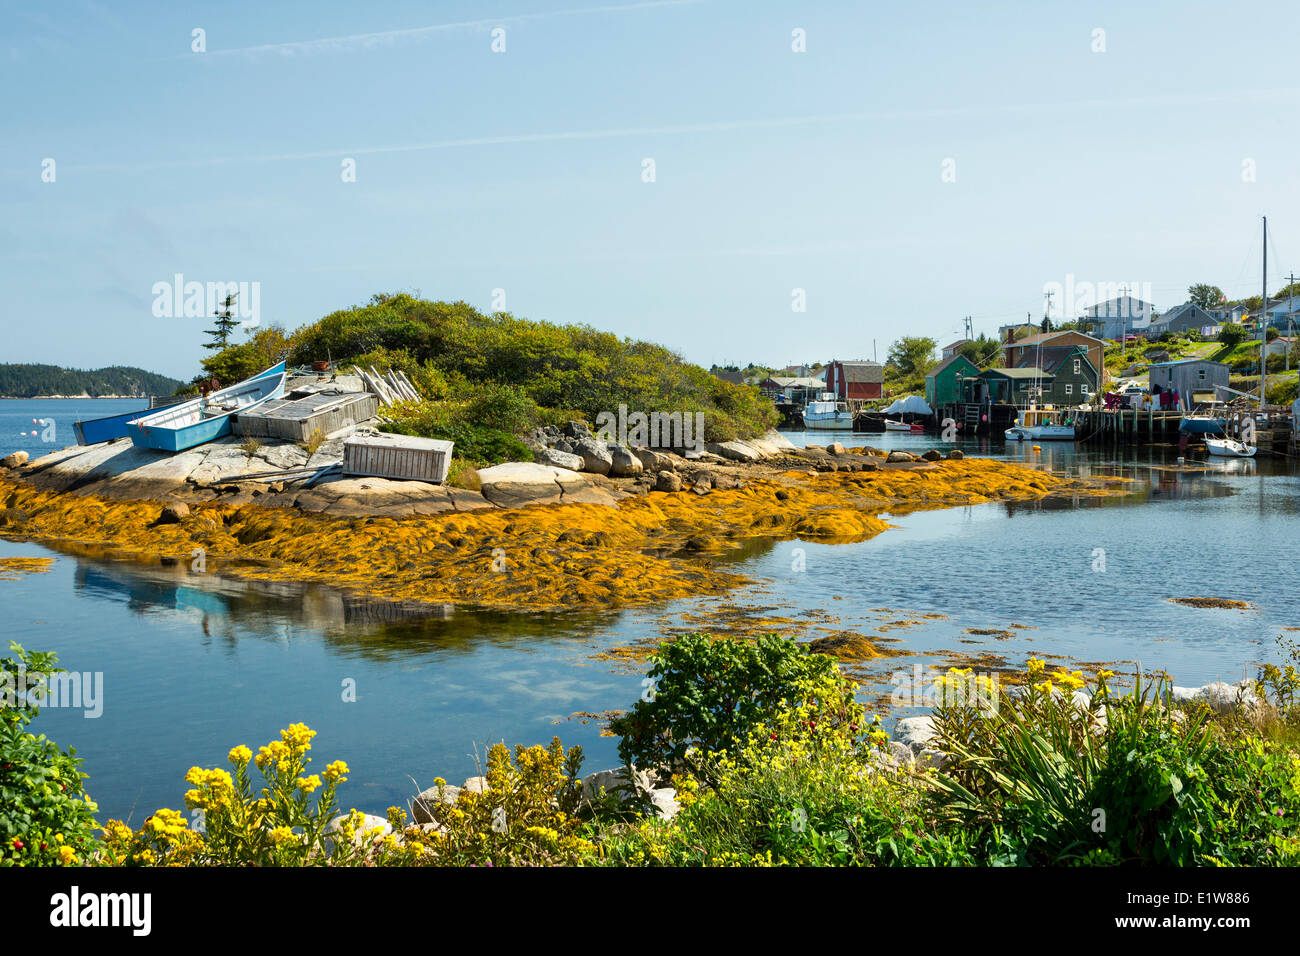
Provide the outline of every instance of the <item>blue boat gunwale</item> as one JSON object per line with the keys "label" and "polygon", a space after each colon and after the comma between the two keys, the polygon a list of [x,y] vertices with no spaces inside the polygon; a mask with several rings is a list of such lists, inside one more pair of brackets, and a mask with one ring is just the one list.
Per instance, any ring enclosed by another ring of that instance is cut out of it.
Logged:
{"label": "blue boat gunwale", "polygon": [[[79,445],[97,444],[128,437],[129,433],[127,426],[133,421],[159,411],[193,400],[182,397],[166,405],[91,419],[75,421],[73,428]],[[285,371],[286,363],[282,361],[262,372],[231,387],[243,384]],[[88,441],[85,434],[87,426],[99,426],[92,434],[99,434],[103,429],[107,429],[103,437],[96,437]]]}
{"label": "blue boat gunwale", "polygon": [[265,371],[212,394],[158,410],[159,415],[178,412],[188,405],[197,405],[216,396],[242,391],[267,379],[279,379],[253,402],[230,411],[178,427],[140,424],[150,415],[141,416],[127,423],[127,429],[133,444],[138,447],[168,452],[177,452],[212,441],[226,434],[230,428],[230,417],[237,411],[242,412],[259,406],[284,394],[287,377],[283,361]]}

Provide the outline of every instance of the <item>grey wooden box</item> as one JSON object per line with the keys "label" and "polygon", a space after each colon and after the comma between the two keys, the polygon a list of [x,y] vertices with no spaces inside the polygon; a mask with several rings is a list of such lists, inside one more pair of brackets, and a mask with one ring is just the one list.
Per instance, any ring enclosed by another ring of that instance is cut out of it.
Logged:
{"label": "grey wooden box", "polygon": [[245,413],[237,413],[231,417],[231,430],[235,435],[274,438],[306,442],[318,430],[325,436],[345,427],[369,420],[378,413],[378,399],[374,394],[324,391],[297,399],[284,399],[267,402]]}
{"label": "grey wooden box", "polygon": [[343,475],[415,480],[438,483],[445,480],[450,465],[454,444],[449,441],[385,433],[377,435],[353,436],[344,441]]}

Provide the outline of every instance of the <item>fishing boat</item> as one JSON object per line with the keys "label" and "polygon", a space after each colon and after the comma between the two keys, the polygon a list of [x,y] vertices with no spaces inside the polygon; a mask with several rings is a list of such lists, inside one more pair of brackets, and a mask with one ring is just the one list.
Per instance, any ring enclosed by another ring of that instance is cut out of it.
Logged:
{"label": "fishing boat", "polygon": [[284,363],[282,362],[256,376],[201,398],[188,401],[137,418],[127,423],[127,429],[134,446],[164,451],[176,452],[208,442],[230,433],[230,414],[249,410],[284,394],[286,376]]}
{"label": "fishing boat", "polygon": [[806,429],[832,430],[851,430],[853,423],[852,415],[846,402],[824,399],[810,402],[801,413]]}
{"label": "fishing boat", "polygon": [[1251,458],[1255,456],[1257,450],[1255,446],[1247,445],[1237,440],[1225,438],[1221,439],[1207,438],[1205,442],[1208,451],[1211,456],[1230,458]]}
{"label": "fishing boat", "polygon": [[1076,438],[1074,424],[1061,424],[1059,410],[1031,408],[1021,410],[1013,426],[1003,432],[1007,441],[1065,440],[1072,441]]}

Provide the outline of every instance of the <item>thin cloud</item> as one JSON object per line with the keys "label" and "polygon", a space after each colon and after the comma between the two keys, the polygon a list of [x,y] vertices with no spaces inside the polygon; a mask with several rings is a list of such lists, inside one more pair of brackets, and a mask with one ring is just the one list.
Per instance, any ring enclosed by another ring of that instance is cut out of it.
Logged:
{"label": "thin cloud", "polygon": [[232,156],[138,164],[91,164],[74,166],[78,171],[123,172],[206,167],[246,163],[301,161],[394,153],[432,151],[501,145],[563,142],[785,128],[801,126],[998,115],[1057,115],[1093,109],[1176,107],[1252,101],[1294,100],[1300,89],[1275,89],[1104,100],[1099,99],[1064,103],[1036,103],[900,109],[880,111],[849,112],[593,130],[559,131],[450,139],[414,143],[364,146],[261,155]]}
{"label": "thin cloud", "polygon": [[705,0],[644,0],[636,3],[570,9],[521,14],[489,19],[481,19],[386,31],[382,31],[335,37],[257,45],[209,52],[207,56],[254,56],[271,54],[287,57],[302,55],[340,53],[358,49],[365,50],[405,42],[422,40],[440,33],[546,19],[608,13],[618,13],[644,9],[693,5]]}

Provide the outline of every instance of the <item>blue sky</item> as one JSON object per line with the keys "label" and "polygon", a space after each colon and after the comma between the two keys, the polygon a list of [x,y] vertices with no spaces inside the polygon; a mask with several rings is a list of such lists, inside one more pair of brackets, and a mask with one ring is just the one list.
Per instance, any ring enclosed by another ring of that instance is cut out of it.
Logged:
{"label": "blue sky", "polygon": [[[1300,223],[1294,6],[1284,3],[895,4],[742,2],[545,2],[149,4],[143,2],[0,3],[0,282],[1,359],[86,367],[130,363],[188,379],[197,371],[206,320],[154,317],[152,286],[181,272],[188,281],[259,281],[261,321],[292,328],[382,291],[408,290],[491,309],[493,289],[505,289],[505,308],[527,318],[583,323],[667,345],[696,363],[783,363],[880,356],[901,333],[955,339],[969,313],[978,332],[1043,310],[1043,287],[1066,281],[1147,285],[1160,308],[1183,302],[1188,284],[1207,280],[1240,297],[1260,291],[1260,214],[1271,220],[1270,276],[1300,269]],[[805,289],[807,312],[792,312],[792,289]],[[206,53],[191,52],[193,29],[205,30]],[[356,160],[356,182],[341,181],[343,159]],[[505,29],[505,53],[491,51],[493,28]],[[791,51],[794,29],[806,31],[806,53]],[[43,159],[55,159],[55,182],[42,182]],[[655,160],[655,182],[642,181],[644,159]]]}

